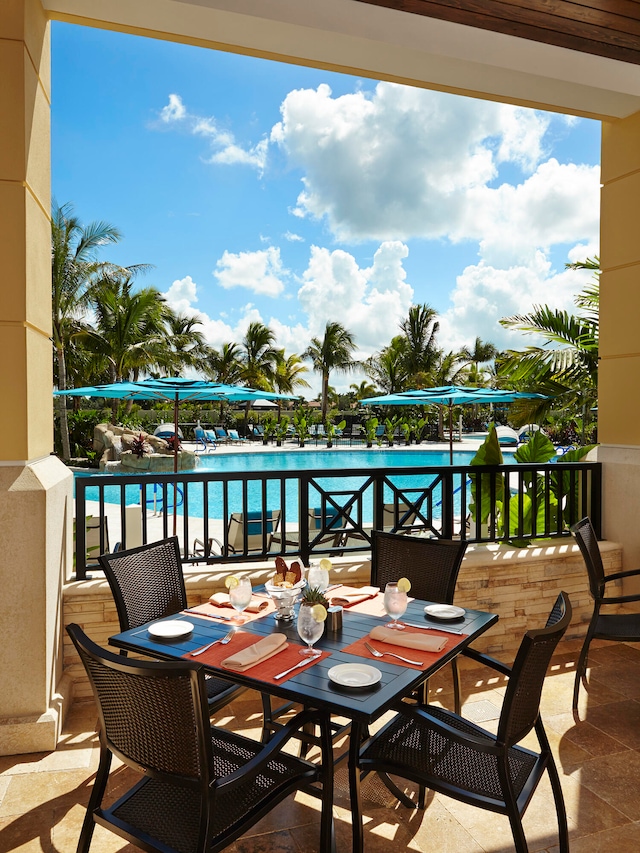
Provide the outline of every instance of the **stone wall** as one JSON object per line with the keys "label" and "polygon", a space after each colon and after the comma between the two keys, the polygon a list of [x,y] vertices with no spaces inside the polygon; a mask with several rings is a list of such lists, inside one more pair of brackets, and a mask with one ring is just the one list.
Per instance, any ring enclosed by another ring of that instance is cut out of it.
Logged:
{"label": "stone wall", "polygon": [[[569,593],[573,609],[573,619],[565,638],[570,639],[584,635],[592,610],[586,571],[580,552],[572,539],[561,544],[532,546],[521,549],[503,545],[473,545],[468,548],[460,573],[454,603],[465,608],[487,610],[499,614],[499,622],[473,645],[507,662],[512,661],[523,634],[529,627],[542,627],[560,590]],[[68,584],[64,591],[64,623],[77,622],[96,643],[107,647],[109,637],[118,632],[118,621],[112,597],[106,580],[97,577],[92,580]],[[185,575],[189,604],[193,605],[207,599],[213,592],[224,589],[223,582],[231,568],[189,571]],[[357,562],[352,559],[335,559],[332,582],[340,580],[351,585],[362,585],[369,582],[370,564],[368,560]],[[90,696],[90,690],[85,674],[69,639],[64,635],[64,663],[66,671],[74,681],[76,698]],[[617,543],[601,542],[601,548],[606,574],[622,570],[622,548]],[[273,573],[273,564],[262,563],[245,568],[255,586],[262,583]]]}

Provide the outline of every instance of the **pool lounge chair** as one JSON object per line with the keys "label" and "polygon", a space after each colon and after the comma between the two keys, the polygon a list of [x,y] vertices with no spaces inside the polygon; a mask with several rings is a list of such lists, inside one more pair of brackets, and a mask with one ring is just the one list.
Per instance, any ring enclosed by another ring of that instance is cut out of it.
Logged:
{"label": "pool lounge chair", "polygon": [[211,430],[205,430],[201,427],[195,427],[195,438],[196,444],[195,451],[197,452],[201,444],[204,452],[217,449],[217,443]]}
{"label": "pool lounge chair", "polygon": [[499,444],[505,446],[516,446],[520,443],[520,439],[518,433],[510,427],[501,425],[495,427]]}
{"label": "pool lounge chair", "polygon": [[244,437],[241,437],[236,429],[228,429],[228,436],[229,440],[233,443],[238,444],[248,443],[248,439]]}
{"label": "pool lounge chair", "polygon": [[[343,526],[344,520],[338,516],[338,510],[334,507],[327,506],[323,515],[322,507],[309,508],[308,515],[308,529],[309,543],[315,547],[329,543],[336,549],[342,546],[345,530]],[[284,534],[285,554],[287,545],[297,549],[300,544],[300,538],[299,531],[288,531]],[[275,550],[280,550],[284,531],[278,531],[274,534],[272,544]]]}
{"label": "pool lounge chair", "polygon": [[271,511],[256,511],[248,512],[246,525],[244,513],[231,513],[229,520],[227,534],[228,546],[214,537],[209,537],[206,543],[197,537],[194,541],[192,555],[197,558],[206,558],[231,554],[251,554],[268,553],[271,549],[273,537],[279,527],[281,514],[280,509]]}
{"label": "pool lounge chair", "polygon": [[224,428],[220,427],[214,427],[215,438],[217,442],[223,444],[227,443],[231,443],[228,434]]}

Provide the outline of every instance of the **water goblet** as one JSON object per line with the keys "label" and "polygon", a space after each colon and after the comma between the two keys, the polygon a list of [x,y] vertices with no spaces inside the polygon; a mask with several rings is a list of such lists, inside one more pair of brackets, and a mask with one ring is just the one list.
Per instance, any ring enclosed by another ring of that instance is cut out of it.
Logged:
{"label": "water goblet", "polygon": [[386,583],[384,598],[384,608],[386,612],[392,619],[385,627],[404,631],[405,626],[397,620],[406,612],[408,604],[408,597],[406,592],[398,588],[398,583]]}
{"label": "water goblet", "polygon": [[238,583],[233,586],[229,589],[229,599],[232,606],[239,614],[234,618],[242,624],[247,620],[241,614],[251,602],[252,590],[251,581],[247,576],[238,578]]}
{"label": "water goblet", "polygon": [[313,606],[302,603],[299,609],[297,624],[297,630],[300,637],[307,643],[308,647],[300,650],[300,654],[304,656],[318,656],[320,652],[313,650],[313,644],[323,635],[324,625],[323,621],[316,621],[313,611]]}
{"label": "water goblet", "polygon": [[327,568],[322,568],[320,563],[316,561],[312,561],[307,572],[307,582],[309,587],[318,589],[320,592],[324,592],[329,585],[329,572]]}

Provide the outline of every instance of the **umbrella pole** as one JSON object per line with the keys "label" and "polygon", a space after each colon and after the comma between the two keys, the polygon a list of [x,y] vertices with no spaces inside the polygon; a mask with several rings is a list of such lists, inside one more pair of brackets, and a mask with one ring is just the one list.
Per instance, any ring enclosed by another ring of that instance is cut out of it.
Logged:
{"label": "umbrella pole", "polygon": [[448,406],[449,414],[449,441],[450,449],[450,464],[453,465],[453,445],[452,422],[452,405],[450,402]]}

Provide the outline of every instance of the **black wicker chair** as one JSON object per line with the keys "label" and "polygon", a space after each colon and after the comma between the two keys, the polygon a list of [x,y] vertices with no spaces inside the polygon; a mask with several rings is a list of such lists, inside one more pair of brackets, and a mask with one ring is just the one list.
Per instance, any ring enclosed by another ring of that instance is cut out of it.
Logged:
{"label": "black wicker chair", "polygon": [[[100,555],[99,561],[109,583],[115,602],[121,631],[130,630],[153,620],[165,617],[187,608],[187,598],[177,536],[124,551]],[[205,681],[210,713],[216,712],[242,691],[241,687],[207,674]]]}
{"label": "black wicker chair", "polygon": [[601,639],[619,642],[640,642],[640,613],[612,614],[600,614],[601,605],[608,605],[640,602],[640,594],[621,596],[606,596],[606,586],[609,582],[640,575],[640,569],[621,572],[605,575],[604,569],[595,531],[589,518],[585,518],[572,526],[571,530],[580,548],[588,571],[590,592],[594,602],[594,609],[581,651],[576,670],[572,709],[577,714],[580,683],[586,680],[586,675],[589,647],[592,639]]}
{"label": "black wicker chair", "polygon": [[[415,536],[374,531],[372,538],[371,583],[384,589],[386,583],[396,581],[401,577],[407,577],[411,583],[411,594],[417,598],[438,603],[452,604],[458,575],[468,542],[464,540],[429,539]],[[459,669],[455,658],[452,663],[454,693],[454,707],[457,714],[461,712],[461,694]],[[428,681],[424,680],[423,701],[427,702]]]}
{"label": "black wicker chair", "polygon": [[[203,667],[195,661],[153,662],[132,661],[104,650],[88,639],[76,624],[67,627],[89,676],[99,711],[100,761],[76,853],[88,853],[96,822],[142,849],[164,853],[215,853],[229,846],[289,794],[302,788],[322,795],[320,851],[330,853],[333,846],[332,796],[334,774],[327,716],[311,710],[300,713],[266,746],[225,729],[210,726]],[[317,722],[322,728],[322,763],[316,765],[283,752],[284,745],[308,721]],[[143,777],[112,805],[104,807],[103,802],[113,754]]]}
{"label": "black wicker chair", "polygon": [[[512,668],[472,650],[473,657],[509,677],[496,735],[449,711],[430,705],[421,707],[402,704],[395,718],[365,744],[360,753],[360,770],[366,772],[375,771],[411,780],[420,786],[418,806],[424,808],[424,789],[429,788],[466,803],[509,817],[517,853],[527,853],[528,849],[522,826],[521,818],[545,770],[549,775],[557,812],[560,853],[569,853],[566,812],[558,773],[539,713],[539,702],[546,672],[553,653],[571,618],[571,606],[566,593],[560,593],[544,629],[529,630],[524,637]],[[539,753],[517,745],[534,727],[540,747]]]}

